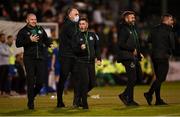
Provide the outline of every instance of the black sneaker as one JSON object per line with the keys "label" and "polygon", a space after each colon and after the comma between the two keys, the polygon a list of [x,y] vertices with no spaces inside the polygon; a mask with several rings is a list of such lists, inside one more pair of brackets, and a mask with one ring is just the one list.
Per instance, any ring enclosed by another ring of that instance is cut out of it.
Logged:
{"label": "black sneaker", "polygon": [[79,108],[79,105],[73,104],[72,108],[75,109]]}
{"label": "black sneaker", "polygon": [[126,105],[129,106],[139,106],[139,104],[137,102],[133,101],[131,102],[130,102]]}
{"label": "black sneaker", "polygon": [[161,99],[157,101],[156,101],[155,105],[169,105]]}
{"label": "black sneaker", "polygon": [[57,108],[61,108],[65,107],[65,105],[62,101],[61,103],[57,103]]}
{"label": "black sneaker", "polygon": [[88,105],[84,106],[81,108],[85,109],[89,109]]}
{"label": "black sneaker", "polygon": [[123,94],[119,94],[118,96],[122,102],[126,105],[128,105],[128,102],[126,96]]}
{"label": "black sneaker", "polygon": [[79,103],[79,107],[83,107],[83,104],[81,103]]}
{"label": "black sneaker", "polygon": [[29,110],[34,110],[34,102],[32,101],[28,101],[28,104],[27,105]]}
{"label": "black sneaker", "polygon": [[153,105],[151,104],[152,100],[152,95],[151,95],[148,93],[144,93],[144,96],[148,104],[149,105]]}

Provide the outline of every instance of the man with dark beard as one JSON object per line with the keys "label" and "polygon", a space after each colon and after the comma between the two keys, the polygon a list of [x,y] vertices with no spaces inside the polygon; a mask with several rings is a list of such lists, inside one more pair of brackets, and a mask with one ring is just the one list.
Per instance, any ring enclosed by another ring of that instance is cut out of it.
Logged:
{"label": "man with dark beard", "polygon": [[79,107],[82,106],[84,110],[85,109],[88,109],[87,96],[88,92],[96,86],[95,69],[95,63],[96,61],[97,65],[101,65],[100,49],[99,44],[99,38],[94,32],[90,32],[88,29],[88,24],[89,26],[88,19],[84,17],[81,17],[79,21],[79,29],[80,31],[78,35],[77,42],[77,49],[76,53],[77,59],[76,64],[77,74],[75,88],[75,95],[76,95],[73,106],[75,107]]}
{"label": "man with dark beard", "polygon": [[124,92],[119,95],[119,97],[124,104],[128,106],[136,106],[140,105],[138,103],[134,101],[134,87],[136,83],[137,78],[142,78],[142,71],[139,62],[141,60],[142,54],[140,53],[140,49],[139,38],[135,25],[135,21],[136,21],[135,17],[135,13],[132,11],[125,11],[122,15],[122,22],[120,26],[119,24],[118,31],[118,42],[117,46],[118,48],[117,58],[117,62],[121,62],[125,67],[127,76],[128,77],[127,86]]}

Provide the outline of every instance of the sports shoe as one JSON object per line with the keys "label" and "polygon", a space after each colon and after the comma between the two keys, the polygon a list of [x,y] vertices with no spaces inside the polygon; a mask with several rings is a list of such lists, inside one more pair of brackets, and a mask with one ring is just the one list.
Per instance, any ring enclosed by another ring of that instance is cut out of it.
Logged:
{"label": "sports shoe", "polygon": [[169,105],[161,99],[157,101],[156,101],[155,105]]}
{"label": "sports shoe", "polygon": [[65,107],[65,105],[62,101],[61,103],[57,103],[57,108],[61,108]]}
{"label": "sports shoe", "polygon": [[123,94],[119,94],[118,96],[122,102],[126,105],[128,105],[128,101],[125,95]]}
{"label": "sports shoe", "polygon": [[152,102],[152,95],[151,95],[147,92],[143,94],[145,95],[144,96],[148,104],[149,105],[153,105],[151,104]]}

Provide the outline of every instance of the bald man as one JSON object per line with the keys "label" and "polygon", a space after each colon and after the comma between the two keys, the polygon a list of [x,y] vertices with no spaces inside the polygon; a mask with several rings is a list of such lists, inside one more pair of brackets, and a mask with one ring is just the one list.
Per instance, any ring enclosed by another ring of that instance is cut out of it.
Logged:
{"label": "bald man", "polygon": [[40,91],[44,82],[43,76],[45,72],[45,64],[44,59],[46,59],[45,56],[44,51],[44,47],[53,47],[52,43],[51,42],[43,28],[41,26],[37,25],[37,19],[35,14],[31,13],[29,13],[26,18],[26,26],[25,26],[18,32],[16,42],[16,46],[19,47],[23,47],[24,49],[24,54],[23,58],[26,72],[27,78],[27,89],[28,105],[27,103],[28,109],[34,109],[34,100],[36,96]]}

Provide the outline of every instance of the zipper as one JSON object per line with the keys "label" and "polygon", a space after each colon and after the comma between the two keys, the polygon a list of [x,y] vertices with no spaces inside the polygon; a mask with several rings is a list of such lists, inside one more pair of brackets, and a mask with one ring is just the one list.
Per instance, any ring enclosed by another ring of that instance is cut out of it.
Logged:
{"label": "zipper", "polygon": [[39,54],[38,50],[39,52],[38,43],[37,41],[36,45],[37,53],[36,51],[37,58],[39,58]]}
{"label": "zipper", "polygon": [[135,29],[133,29],[133,33],[135,40],[137,49],[140,50],[139,40],[138,39],[138,35]]}
{"label": "zipper", "polygon": [[138,35],[135,29],[131,27],[132,30],[131,30],[127,27],[126,29],[130,32],[132,32],[133,37],[133,41],[135,41],[136,48],[139,50],[140,48],[138,37]]}

